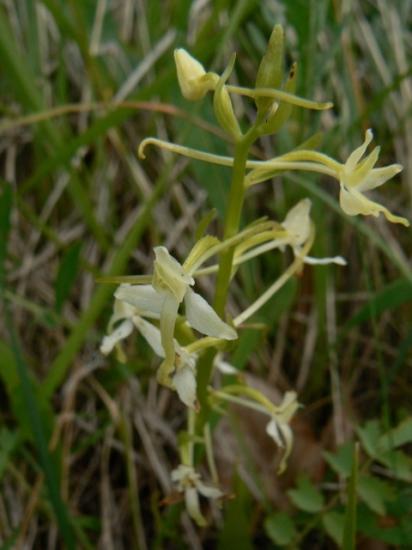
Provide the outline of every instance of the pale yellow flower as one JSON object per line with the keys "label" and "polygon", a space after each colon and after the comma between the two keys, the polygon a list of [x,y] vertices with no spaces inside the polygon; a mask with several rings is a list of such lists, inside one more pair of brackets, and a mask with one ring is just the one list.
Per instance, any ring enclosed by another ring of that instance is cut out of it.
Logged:
{"label": "pale yellow flower", "polygon": [[176,259],[171,256],[165,247],[159,246],[154,249],[155,254],[154,271],[151,285],[121,285],[115,295],[119,299],[140,309],[151,307],[147,302],[147,294],[151,288],[153,304],[156,313],[160,305],[160,325],[161,341],[164,351],[164,360],[158,372],[159,382],[165,385],[170,385],[170,374],[174,371],[175,355],[174,330],[180,304],[184,301],[185,309],[185,317],[189,325],[202,334],[220,339],[231,340],[238,338],[236,331],[222,320],[204,298],[191,289],[195,282],[192,275],[196,265],[202,261],[202,255],[207,257],[207,250],[202,250],[194,263],[190,261],[188,266],[180,264]]}
{"label": "pale yellow flower", "polygon": [[199,474],[195,471],[193,467],[188,465],[180,464],[171,474],[172,481],[177,484],[178,491],[184,493],[186,508],[189,514],[199,526],[205,526],[207,522],[200,509],[199,496],[200,495],[210,499],[220,499],[224,494],[217,488],[204,484]]}
{"label": "pale yellow flower", "polygon": [[366,132],[364,142],[356,149],[350,155],[340,171],[340,204],[343,211],[350,216],[359,215],[357,214],[377,216],[382,212],[389,221],[409,226],[409,221],[405,218],[394,215],[384,206],[364,196],[364,192],[369,191],[378,187],[397,174],[402,170],[401,164],[394,164],[384,167],[378,168],[374,168],[379,156],[379,147],[375,147],[371,153],[362,160],[368,146],[374,137],[372,132],[369,128]]}

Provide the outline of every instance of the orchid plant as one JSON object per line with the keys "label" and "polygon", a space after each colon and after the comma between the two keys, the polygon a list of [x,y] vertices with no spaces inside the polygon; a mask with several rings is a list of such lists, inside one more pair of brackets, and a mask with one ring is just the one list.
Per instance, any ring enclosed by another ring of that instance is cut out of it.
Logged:
{"label": "orchid plant", "polygon": [[[249,157],[252,144],[262,136],[276,133],[288,120],[294,107],[318,110],[330,109],[331,103],[313,101],[296,96],[296,63],[285,78],[283,69],[284,39],[282,27],[276,24],[258,70],[255,87],[247,88],[227,84],[235,62],[233,57],[221,75],[206,71],[202,64],[182,48],[175,51],[177,77],[183,96],[190,101],[201,101],[209,93],[213,93],[213,106],[217,121],[234,145],[233,157],[215,155],[151,137],[140,143],[139,154],[143,159],[147,145],[154,145],[187,157],[232,168],[232,176],[225,217],[222,237],[207,235],[199,239],[182,262],[176,258],[163,246],[154,247],[153,274],[115,278],[107,281],[120,283],[115,293],[114,311],[100,349],[104,355],[116,350],[120,361],[126,357],[120,343],[136,329],[160,359],[157,375],[158,383],[175,392],[187,409],[188,427],[185,437],[181,438],[180,462],[170,475],[178,491],[183,493],[188,513],[199,526],[206,525],[206,519],[200,508],[199,494],[214,501],[222,498],[223,492],[219,487],[211,442],[209,420],[211,409],[224,414],[226,407],[233,403],[255,410],[269,417],[265,432],[283,452],[278,469],[279,474],[284,471],[292,448],[293,436],[290,423],[299,407],[296,393],[288,390],[280,404],[274,404],[261,392],[239,377],[235,383],[237,370],[222,358],[235,344],[243,324],[259,310],[291,277],[303,269],[304,264],[346,264],[344,257],[314,258],[308,255],[315,239],[315,226],[310,217],[311,202],[307,198],[292,207],[282,222],[262,218],[241,229],[240,222],[245,196],[252,186],[271,179],[280,171],[293,170],[316,172],[336,179],[340,186],[340,206],[347,215],[377,216],[382,212],[389,222],[410,225],[405,218],[394,215],[385,207],[365,196],[365,192],[372,190],[397,174],[403,168],[397,164],[375,169],[379,153],[377,146],[367,157],[366,151],[372,140],[372,131],[368,129],[363,143],[342,163],[322,153],[303,147],[269,160],[256,160]],[[240,265],[270,251],[284,252],[287,246],[293,250],[293,260],[280,276],[241,313],[234,318],[227,316],[226,307],[230,284]],[[232,93],[247,97],[255,101],[256,115],[254,122],[245,132],[237,119],[231,97]],[[193,452],[195,445],[204,445],[214,485],[203,482]],[[213,306],[194,288],[198,278],[217,273]],[[219,369],[231,378],[222,376],[223,384],[217,387],[212,376],[214,369]],[[190,343],[179,342],[177,327],[184,327]]]}

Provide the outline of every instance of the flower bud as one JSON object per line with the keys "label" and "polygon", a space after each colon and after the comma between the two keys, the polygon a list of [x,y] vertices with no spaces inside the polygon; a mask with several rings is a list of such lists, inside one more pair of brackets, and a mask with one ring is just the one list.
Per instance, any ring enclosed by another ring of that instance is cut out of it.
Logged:
{"label": "flower bud", "polygon": [[223,73],[219,80],[215,90],[213,103],[215,115],[221,127],[236,141],[242,134],[234,112],[230,96],[224,84],[229,77],[233,69],[235,61],[235,53],[231,59],[228,66]]}
{"label": "flower bud", "polygon": [[[283,101],[279,103],[275,102],[272,107],[271,111],[268,115],[264,124],[260,128],[260,134],[263,135],[274,134],[286,123],[292,113],[293,107],[291,103]],[[289,73],[289,75],[284,87],[284,91],[293,94],[295,93],[296,85],[297,66],[294,62]]]}
{"label": "flower bud", "polygon": [[185,50],[181,48],[174,51],[174,55],[179,85],[181,89],[182,94],[186,99],[194,101],[202,99],[208,91],[214,89],[219,76],[214,73],[206,73],[206,72],[202,64],[193,57]]}
{"label": "flower bud", "polygon": [[[279,88],[281,84],[283,75],[284,41],[284,33],[281,25],[275,25],[269,40],[268,46],[259,66],[255,87],[258,88]],[[273,103],[273,98],[257,97],[255,101],[259,113],[263,113],[268,110]]]}

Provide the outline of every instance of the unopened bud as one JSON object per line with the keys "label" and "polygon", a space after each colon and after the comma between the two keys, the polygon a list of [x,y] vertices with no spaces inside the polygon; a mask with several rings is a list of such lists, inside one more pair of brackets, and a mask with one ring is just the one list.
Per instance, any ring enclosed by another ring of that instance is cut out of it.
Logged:
{"label": "unopened bud", "polygon": [[[282,82],[283,74],[284,44],[284,33],[281,25],[276,25],[273,30],[265,53],[260,63],[256,79],[256,88],[279,88]],[[273,99],[262,97],[257,97],[255,101],[259,113],[267,111],[273,103]]]}
{"label": "unopened bud", "polygon": [[[266,118],[266,122],[260,127],[260,135],[274,134],[286,123],[292,113],[293,107],[291,103],[283,101],[279,103],[274,103],[271,111]],[[297,66],[294,62],[289,73],[288,79],[285,84],[284,91],[293,94],[295,93],[296,86]]]}
{"label": "unopened bud", "polygon": [[231,99],[229,94],[225,86],[225,83],[229,77],[233,69],[236,57],[234,53],[228,66],[223,73],[218,82],[214,95],[214,100],[213,102],[215,115],[221,127],[225,130],[236,140],[242,135],[240,127],[235,115]]}
{"label": "unopened bud", "polygon": [[193,57],[185,50],[181,48],[174,51],[174,56],[176,65],[178,81],[182,94],[186,99],[194,101],[202,99],[208,91],[214,89],[218,80],[218,76],[214,73],[206,73],[206,72],[202,64]]}

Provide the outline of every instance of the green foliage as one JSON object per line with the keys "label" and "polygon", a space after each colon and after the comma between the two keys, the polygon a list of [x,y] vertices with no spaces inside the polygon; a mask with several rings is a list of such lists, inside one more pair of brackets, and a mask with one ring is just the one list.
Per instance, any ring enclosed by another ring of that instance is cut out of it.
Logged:
{"label": "green foliage", "polygon": [[359,445],[355,444],[353,452],[352,468],[351,475],[348,481],[347,490],[347,501],[346,506],[342,540],[342,550],[356,550],[357,516],[357,503],[358,481],[359,459]]}
{"label": "green foliage", "polygon": [[60,314],[65,301],[67,300],[69,296],[76,279],[80,265],[79,264],[81,248],[81,242],[77,242],[68,248],[63,255],[56,278],[55,289],[55,309],[58,314]]}
{"label": "green foliage", "polygon": [[293,541],[297,534],[294,522],[290,516],[283,512],[278,512],[266,517],[264,524],[266,533],[271,540],[276,544],[280,546],[287,546]]}
{"label": "green foliage", "polygon": [[324,506],[324,501],[322,493],[315,487],[307,477],[301,476],[298,480],[296,488],[288,491],[288,494],[291,500],[296,507],[301,510],[310,513],[317,513],[321,511]]}

